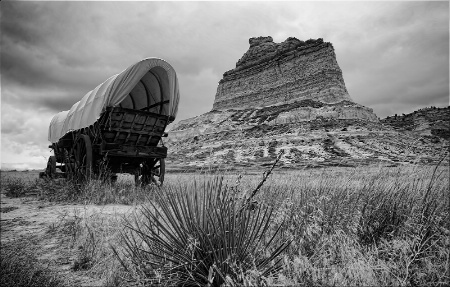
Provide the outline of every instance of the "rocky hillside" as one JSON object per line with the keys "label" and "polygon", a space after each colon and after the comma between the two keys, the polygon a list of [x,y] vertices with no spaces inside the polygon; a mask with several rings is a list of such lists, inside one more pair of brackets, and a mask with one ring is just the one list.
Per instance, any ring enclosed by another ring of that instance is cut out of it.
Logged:
{"label": "rocky hillside", "polygon": [[340,166],[351,166],[374,163],[390,165],[404,163],[436,163],[444,154],[448,153],[449,143],[448,139],[425,134],[421,135],[411,131],[399,131],[385,124],[360,120],[351,120],[320,117],[309,121],[304,121],[276,124],[270,121],[252,125],[248,124],[253,120],[257,122],[259,118],[249,118],[246,122],[246,115],[230,111],[226,112],[213,111],[200,117],[192,119],[190,123],[195,126],[197,133],[187,133],[175,140],[176,132],[171,134],[169,145],[169,162],[179,167],[240,166],[256,167],[268,165],[273,161],[280,150],[285,150],[281,160],[281,166],[289,167]]}
{"label": "rocky hillside", "polygon": [[388,125],[399,131],[413,131],[420,135],[434,136],[435,137],[450,140],[450,106],[443,108],[434,107],[424,108],[409,114],[395,115],[381,120],[382,124]]}
{"label": "rocky hillside", "polygon": [[[236,64],[236,68],[224,73],[218,87],[213,108],[210,112],[180,122],[171,129],[167,143],[169,150],[168,162],[170,166],[183,169],[187,167],[204,168],[220,166],[227,168],[234,167],[256,167],[270,165],[280,151],[284,151],[280,164],[284,167],[327,166],[351,166],[374,163],[392,165],[403,163],[434,163],[448,152],[448,129],[444,125],[445,113],[432,110],[424,110],[411,117],[391,117],[380,121],[371,109],[354,102],[347,91],[341,71],[338,65],[332,44],[318,40],[301,41],[295,38],[289,38],[280,44],[274,43],[271,37],[259,37],[249,39],[250,48]],[[436,119],[430,122],[432,129],[428,132],[422,129],[431,118]]]}

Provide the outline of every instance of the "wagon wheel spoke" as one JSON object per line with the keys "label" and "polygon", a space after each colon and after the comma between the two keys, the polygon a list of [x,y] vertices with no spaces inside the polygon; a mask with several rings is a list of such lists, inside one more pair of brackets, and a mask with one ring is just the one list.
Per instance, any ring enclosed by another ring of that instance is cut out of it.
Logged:
{"label": "wagon wheel spoke", "polygon": [[76,142],[74,150],[74,166],[73,175],[78,182],[83,182],[89,179],[91,174],[92,162],[92,148],[90,138],[86,135],[81,135]]}
{"label": "wagon wheel spoke", "polygon": [[77,179],[82,180],[84,175],[83,172],[84,167],[85,169],[86,164],[85,151],[84,144],[80,143],[80,141],[77,142],[75,157],[76,161],[75,160],[76,171],[76,175]]}
{"label": "wagon wheel spoke", "polygon": [[164,159],[157,159],[156,161],[148,163],[145,163],[142,168],[139,169],[139,173],[135,173],[135,181],[137,185],[141,184],[142,185],[146,185],[152,183],[154,183],[158,185],[162,185],[164,180],[165,168],[165,163]]}
{"label": "wagon wheel spoke", "polygon": [[54,156],[50,156],[47,164],[46,171],[45,170],[46,175],[50,178],[55,178],[56,174],[56,157]]}
{"label": "wagon wheel spoke", "polygon": [[73,156],[73,149],[69,150],[68,149],[64,149],[64,161],[66,178],[70,180],[74,179],[73,178],[74,172],[74,167],[72,158]]}

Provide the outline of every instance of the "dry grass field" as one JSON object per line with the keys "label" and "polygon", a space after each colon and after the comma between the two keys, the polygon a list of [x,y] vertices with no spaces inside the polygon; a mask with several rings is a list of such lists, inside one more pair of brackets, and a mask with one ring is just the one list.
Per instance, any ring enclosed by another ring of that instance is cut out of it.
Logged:
{"label": "dry grass field", "polygon": [[352,168],[339,167],[297,170],[274,169],[264,182],[263,171],[207,173],[169,173],[161,190],[155,186],[135,187],[130,178],[123,175],[114,186],[94,179],[81,187],[61,179],[51,181],[37,179],[37,173],[1,172],[1,286],[184,286],[429,286],[448,286],[450,282],[449,265],[450,261],[449,166],[447,158],[437,166],[408,165],[397,167],[368,166]]}

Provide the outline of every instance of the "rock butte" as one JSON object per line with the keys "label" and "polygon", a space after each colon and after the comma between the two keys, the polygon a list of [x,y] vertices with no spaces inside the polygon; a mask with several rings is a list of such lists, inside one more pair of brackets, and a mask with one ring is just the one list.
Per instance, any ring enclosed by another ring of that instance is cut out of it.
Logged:
{"label": "rock butte", "polygon": [[336,103],[344,100],[352,101],[345,86],[341,70],[338,65],[332,44],[323,41],[322,39],[303,41],[291,37],[281,43],[274,43],[271,36],[267,37],[250,38],[250,48],[236,64],[236,68],[224,73],[223,78],[219,83],[213,106],[213,110],[235,109],[260,107],[309,99],[326,103]]}

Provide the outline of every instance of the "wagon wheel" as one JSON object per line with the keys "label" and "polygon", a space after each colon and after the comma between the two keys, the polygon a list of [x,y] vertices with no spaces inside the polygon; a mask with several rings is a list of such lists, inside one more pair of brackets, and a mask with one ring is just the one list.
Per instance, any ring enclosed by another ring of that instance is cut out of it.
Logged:
{"label": "wagon wheel", "polygon": [[80,135],[73,149],[73,154],[75,162],[74,163],[74,168],[72,174],[75,180],[79,182],[83,182],[90,178],[91,174],[92,166],[92,147],[90,138],[86,135]]}
{"label": "wagon wheel", "polygon": [[141,174],[143,175],[142,176],[139,182],[138,179],[137,181],[139,174],[135,175],[135,179],[137,184],[148,185],[146,184],[154,183],[161,186],[162,185],[164,181],[165,169],[165,160],[166,159],[162,158],[160,159],[156,159],[155,163],[154,161],[152,168],[146,162],[141,169],[140,175]]}
{"label": "wagon wheel", "polygon": [[56,176],[56,157],[54,156],[50,156],[48,160],[46,169],[45,173],[48,177],[53,178]]}
{"label": "wagon wheel", "polygon": [[71,160],[72,156],[72,150],[64,149],[63,152],[64,171],[67,179],[71,180],[73,179],[74,171],[74,167],[73,160]]}

